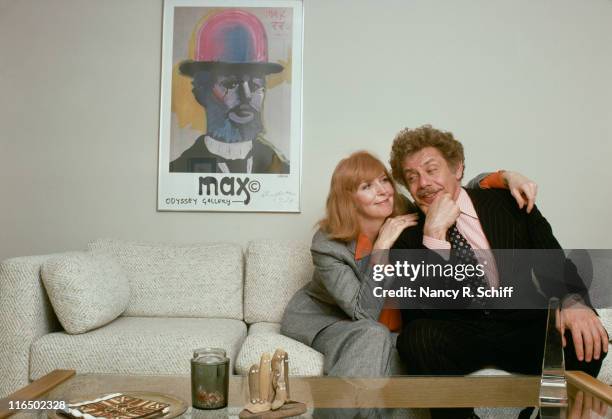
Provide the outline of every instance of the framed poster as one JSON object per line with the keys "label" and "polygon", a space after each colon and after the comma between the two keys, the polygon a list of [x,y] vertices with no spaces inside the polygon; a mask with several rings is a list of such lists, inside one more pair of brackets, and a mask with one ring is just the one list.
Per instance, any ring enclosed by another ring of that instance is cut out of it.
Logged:
{"label": "framed poster", "polygon": [[164,7],[158,184],[158,211],[257,211],[300,212],[302,108],[302,46],[303,10],[301,0],[165,0]]}

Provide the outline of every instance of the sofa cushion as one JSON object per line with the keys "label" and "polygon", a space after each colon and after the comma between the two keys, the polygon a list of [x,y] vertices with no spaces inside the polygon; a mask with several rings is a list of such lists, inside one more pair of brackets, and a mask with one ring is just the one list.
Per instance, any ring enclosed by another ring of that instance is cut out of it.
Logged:
{"label": "sofa cushion", "polygon": [[[317,351],[290,338],[284,336],[280,334],[281,325],[278,323],[260,322],[249,326],[247,339],[245,341],[236,361],[236,370],[242,374],[246,372],[262,353],[266,351],[272,353],[277,347],[281,347],[289,352],[291,375],[297,375],[318,376],[323,375],[323,364],[324,356]],[[407,375],[408,373],[404,364],[401,360],[397,350],[394,346],[392,350],[390,362],[390,371],[391,375]],[[490,368],[477,371],[469,375],[510,375],[507,371]],[[305,361],[311,365],[306,368],[299,367],[292,364]],[[298,350],[295,354],[287,349],[286,346],[291,346]],[[392,340],[396,342],[396,333]],[[271,342],[266,346],[265,341]],[[279,345],[273,348],[274,344]],[[277,336],[282,336],[283,340]],[[258,356],[257,351],[260,351]],[[319,359],[321,363],[319,366]]]}
{"label": "sofa cushion", "polygon": [[220,347],[226,350],[233,367],[233,361],[246,335],[246,326],[242,321],[230,319],[163,318],[120,317],[108,325],[85,334],[71,335],[64,333],[53,333],[43,336],[34,342],[31,349],[30,379],[37,379],[55,369],[76,369],[78,373],[93,373],[167,375],[190,375],[190,362],[194,349],[202,347]]}
{"label": "sofa cushion", "polygon": [[261,329],[255,324],[250,326],[249,334],[245,340],[236,359],[236,365],[235,369],[238,374],[247,374],[252,364],[259,364],[261,355],[265,352],[273,353],[277,348],[281,348],[288,352],[289,360],[289,374],[295,376],[318,376],[323,375],[323,367],[324,359],[323,355],[314,349],[288,337],[270,330],[278,328],[280,331],[280,325],[275,326],[267,322]]}
{"label": "sofa cushion", "polygon": [[[599,374],[597,378],[601,381],[607,384],[612,385],[612,356],[608,354],[604,360]],[[599,309],[597,310],[610,339],[609,353],[612,352],[612,309],[608,308],[604,309]]]}
{"label": "sofa cushion", "polygon": [[612,308],[600,308],[602,309],[597,309],[601,321],[608,334],[609,339],[610,337],[610,342],[612,342]]}
{"label": "sofa cushion", "polygon": [[66,332],[72,334],[83,333],[106,324],[118,317],[126,309],[129,299],[130,292],[128,279],[115,258],[105,255],[94,255],[89,252],[76,252],[55,257],[43,262],[41,269],[41,276],[50,301],[59,320]]}
{"label": "sofa cushion", "polygon": [[499,369],[491,367],[489,368],[484,368],[468,374],[470,376],[507,376],[512,375],[512,374],[504,370]]}
{"label": "sofa cushion", "polygon": [[269,333],[276,334],[280,334],[281,324],[279,323],[259,322],[250,325],[248,331],[248,335],[256,334]]}
{"label": "sofa cushion", "polygon": [[287,304],[295,292],[311,280],[313,268],[309,245],[301,242],[270,240],[260,240],[250,242],[247,248],[245,270],[245,296],[244,301],[245,319],[246,323],[267,322],[280,322]]}
{"label": "sofa cushion", "polygon": [[239,319],[243,319],[243,264],[241,247],[236,244],[203,244],[181,245],[135,243],[115,240],[97,240],[88,246],[96,253],[110,254],[116,257],[130,280],[131,296],[125,316],[202,317],[213,317]]}

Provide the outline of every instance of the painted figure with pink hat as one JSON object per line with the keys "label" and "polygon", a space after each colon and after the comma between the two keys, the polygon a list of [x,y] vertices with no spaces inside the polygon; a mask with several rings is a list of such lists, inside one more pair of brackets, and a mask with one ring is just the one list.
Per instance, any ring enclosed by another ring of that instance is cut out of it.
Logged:
{"label": "painted figure with pink hat", "polygon": [[194,97],[206,110],[206,133],[198,138],[193,145],[170,163],[170,172],[241,173],[266,173],[289,174],[289,162],[281,152],[263,137],[264,128],[261,115],[265,97],[266,75],[283,71],[282,65],[268,61],[268,43],[264,27],[256,16],[239,9],[227,9],[211,15],[196,32],[195,60],[186,60],[180,63],[179,69],[182,74],[191,77]]}

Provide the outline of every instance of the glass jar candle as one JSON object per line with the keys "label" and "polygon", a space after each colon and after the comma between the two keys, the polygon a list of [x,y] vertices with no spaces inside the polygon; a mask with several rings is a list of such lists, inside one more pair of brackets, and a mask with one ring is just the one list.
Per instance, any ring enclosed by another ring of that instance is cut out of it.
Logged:
{"label": "glass jar candle", "polygon": [[191,374],[192,404],[194,408],[207,410],[212,409],[219,409],[227,406],[229,382],[229,358],[227,358],[225,350],[220,348],[201,348],[194,350],[194,356],[191,361]]}

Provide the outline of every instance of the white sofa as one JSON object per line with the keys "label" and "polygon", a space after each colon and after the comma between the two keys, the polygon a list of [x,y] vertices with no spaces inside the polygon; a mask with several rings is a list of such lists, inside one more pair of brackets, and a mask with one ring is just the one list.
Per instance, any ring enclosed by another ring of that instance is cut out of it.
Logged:
{"label": "white sofa", "polygon": [[[236,373],[243,373],[269,344],[284,347],[292,356],[291,373],[295,375],[322,375],[323,356],[311,348],[278,334],[279,323],[285,306],[295,291],[310,279],[312,271],[308,244],[258,240],[249,244],[245,256],[240,245],[228,243],[208,243],[183,246],[126,242],[114,240],[98,240],[89,244],[88,254],[102,254],[114,256],[125,272],[130,284],[129,304],[121,316],[101,327],[81,334],[69,334],[62,327],[51,304],[41,276],[41,268],[46,262],[75,254],[69,253],[11,258],[0,263],[0,398],[55,369],[62,368],[75,369],[79,372],[158,375],[189,374],[192,349],[209,346],[225,348]],[[251,346],[243,346],[248,333],[258,337],[249,341]]]}
{"label": "white sofa", "polygon": [[[97,240],[89,245],[89,253],[110,255],[116,259],[129,280],[130,295],[127,307],[119,317],[102,327],[80,334],[69,334],[64,331],[54,312],[41,278],[41,266],[46,262],[63,254],[12,258],[0,263],[0,398],[55,369],[75,369],[81,373],[103,373],[160,375],[189,374],[192,349],[209,346],[222,347],[227,350],[234,373],[245,374],[250,366],[257,362],[261,353],[283,347],[290,355],[290,374],[306,376],[323,375],[323,355],[313,349],[280,334],[280,322],[286,305],[293,294],[311,278],[312,266],[308,243],[267,240],[250,241],[244,254],[239,245],[224,243],[187,245],[183,246],[125,242],[113,240]],[[612,383],[612,360],[607,358],[599,378]],[[608,330],[612,330],[612,324],[606,311],[605,315]]]}

